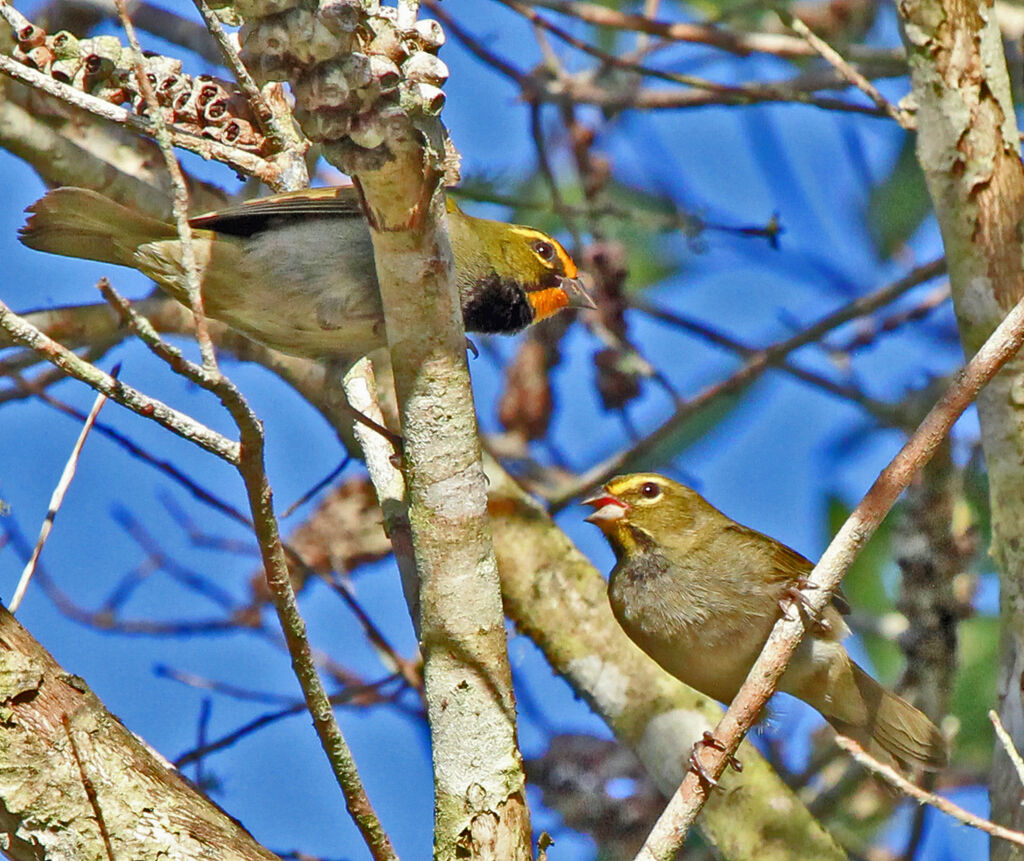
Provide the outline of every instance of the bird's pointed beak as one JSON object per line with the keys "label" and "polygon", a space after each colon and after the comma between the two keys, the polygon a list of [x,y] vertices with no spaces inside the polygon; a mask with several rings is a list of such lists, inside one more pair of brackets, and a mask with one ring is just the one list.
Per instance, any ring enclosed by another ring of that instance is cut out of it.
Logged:
{"label": "bird's pointed beak", "polygon": [[619,499],[605,490],[593,496],[582,501],[581,504],[592,506],[595,510],[584,519],[599,526],[625,518],[630,508],[628,504]]}
{"label": "bird's pointed beak", "polygon": [[563,276],[560,282],[560,286],[568,299],[568,308],[586,309],[593,310],[597,309],[597,305],[584,287],[580,279]]}

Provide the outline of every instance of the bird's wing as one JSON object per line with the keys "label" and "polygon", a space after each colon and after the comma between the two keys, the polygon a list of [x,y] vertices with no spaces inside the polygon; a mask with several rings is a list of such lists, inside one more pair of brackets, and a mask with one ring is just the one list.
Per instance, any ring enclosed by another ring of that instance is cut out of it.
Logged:
{"label": "bird's wing", "polygon": [[[765,545],[771,555],[771,569],[773,573],[772,579],[778,582],[791,582],[801,578],[805,578],[813,571],[814,564],[801,554],[789,547],[754,530],[736,524],[729,527],[742,533],[748,541]],[[850,605],[840,587],[832,593],[831,604],[841,615],[849,615],[851,611]]]}
{"label": "bird's wing", "polygon": [[362,212],[356,191],[353,186],[343,186],[311,189],[254,199],[235,206],[198,216],[189,220],[191,226],[230,235],[244,237],[263,232],[271,221],[286,219],[290,221],[328,217],[337,218],[362,218]]}

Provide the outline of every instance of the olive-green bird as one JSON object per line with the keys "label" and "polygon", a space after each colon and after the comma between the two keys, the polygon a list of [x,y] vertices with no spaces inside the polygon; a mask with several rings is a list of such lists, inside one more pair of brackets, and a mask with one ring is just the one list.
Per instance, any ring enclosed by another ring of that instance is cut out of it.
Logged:
{"label": "olive-green bird", "polygon": [[[596,495],[584,502],[596,510],[586,519],[601,528],[618,559],[609,581],[609,598],[614,615],[629,637],[662,667],[689,686],[726,704],[733,700],[762,648],[784,605],[814,566],[809,560],[774,539],[739,524],[722,514],[692,489],[657,474],[635,474],[614,478]],[[804,636],[777,688],[815,707],[839,733],[855,740],[870,754],[889,765],[896,760],[934,770],[947,764],[946,743],[940,731],[922,712],[883,688],[850,658],[840,640],[850,632],[841,616],[842,600],[827,607],[821,620]]]}
{"label": "olive-green bird", "polygon": [[[370,234],[353,186],[312,189],[258,199],[192,219],[206,314],[268,346],[295,355],[317,358],[361,356],[385,343],[383,317]],[[556,240],[535,229],[469,216],[448,200],[449,228],[466,331],[512,334],[565,308],[594,308],[594,303],[580,284],[573,259]],[[181,303],[188,305],[180,241],[174,225],[137,213],[93,191],[65,186],[52,191],[28,209],[31,215],[19,236],[32,249],[133,267],[152,278]]]}

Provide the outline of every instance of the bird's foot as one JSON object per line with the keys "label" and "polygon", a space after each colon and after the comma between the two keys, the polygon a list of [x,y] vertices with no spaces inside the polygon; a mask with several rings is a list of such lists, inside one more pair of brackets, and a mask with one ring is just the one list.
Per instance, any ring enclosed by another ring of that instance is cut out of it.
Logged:
{"label": "bird's foot", "polygon": [[[832,625],[811,607],[810,601],[804,590],[819,589],[818,585],[803,577],[798,577],[787,586],[780,597],[778,603],[782,614],[788,619],[795,620],[801,613],[806,617],[813,633],[824,636],[832,631]],[[798,615],[794,617],[790,611],[795,608]]]}
{"label": "bird's foot", "polygon": [[[719,782],[708,772],[700,761],[699,752],[701,748],[708,747],[722,752],[726,752],[726,746],[721,742],[709,731],[704,731],[702,738],[694,743],[689,758],[689,769],[695,772],[702,783],[709,789],[721,788]],[[738,772],[742,772],[743,766],[741,761],[734,755],[728,755],[727,766]]]}

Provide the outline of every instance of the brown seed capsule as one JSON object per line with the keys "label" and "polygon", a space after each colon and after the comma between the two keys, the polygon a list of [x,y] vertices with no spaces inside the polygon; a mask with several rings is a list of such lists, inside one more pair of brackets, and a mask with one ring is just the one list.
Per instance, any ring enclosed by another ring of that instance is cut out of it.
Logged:
{"label": "brown seed capsule", "polygon": [[413,28],[417,35],[420,47],[424,50],[435,52],[443,46],[445,42],[445,35],[443,29],[438,21],[431,19],[419,19],[414,23]]}
{"label": "brown seed capsule", "polygon": [[397,65],[388,58],[377,55],[370,55],[369,60],[372,82],[379,93],[384,93],[396,89],[402,78],[401,73]]}
{"label": "brown seed capsule", "polygon": [[409,109],[422,111],[426,116],[438,116],[443,108],[446,98],[445,94],[441,89],[430,84],[417,82],[410,85],[408,91],[410,97]]}
{"label": "brown seed capsule", "polygon": [[58,59],[79,61],[81,57],[79,46],[79,40],[74,35],[67,31],[59,31],[50,39],[49,44]]}
{"label": "brown seed capsule", "polygon": [[47,72],[54,59],[53,53],[49,48],[42,44],[30,49],[27,53],[27,58],[36,68]]}
{"label": "brown seed capsule", "polygon": [[320,0],[317,9],[317,15],[326,27],[335,33],[352,33],[358,25],[363,14],[363,7],[360,0]]}
{"label": "brown seed capsule", "polygon": [[20,47],[27,52],[32,49],[43,45],[46,37],[46,31],[30,23],[18,30],[17,39]]}

